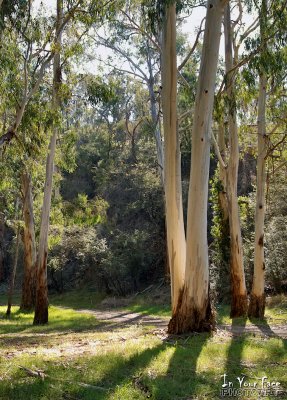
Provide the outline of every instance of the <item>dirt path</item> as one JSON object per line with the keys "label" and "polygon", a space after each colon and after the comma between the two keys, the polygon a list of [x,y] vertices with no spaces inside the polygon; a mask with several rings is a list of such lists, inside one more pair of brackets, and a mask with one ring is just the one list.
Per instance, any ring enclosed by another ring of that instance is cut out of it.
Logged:
{"label": "dirt path", "polygon": [[[99,321],[108,322],[111,329],[118,327],[137,325],[155,326],[156,328],[165,330],[167,329],[168,319],[164,319],[159,317],[155,317],[134,312],[131,312],[123,310],[96,310],[82,309],[77,311],[81,313],[93,314]],[[252,334],[267,337],[278,337],[283,339],[287,339],[287,325],[275,325],[271,326],[267,325],[257,325],[253,324],[243,325],[229,325],[224,324],[220,325],[217,325],[217,331],[220,332],[222,331],[228,333],[233,336],[240,336],[244,334]]]}
{"label": "dirt path", "polygon": [[[86,331],[74,331],[37,333],[33,332],[19,332],[3,334],[0,335],[0,357],[7,359],[13,358],[24,353],[30,356],[36,356],[40,354],[44,357],[58,357],[60,362],[67,357],[71,358],[85,355],[98,354],[104,348],[113,347],[115,343],[124,344],[128,340],[141,340],[146,335],[152,334],[156,336],[161,340],[168,343],[174,343],[178,341],[178,337],[167,334],[167,330],[168,318],[161,318],[123,310],[99,309],[101,310],[82,309],[74,311],[81,313],[89,314],[95,317],[101,323],[93,329]],[[219,339],[231,337],[239,337],[245,334],[259,335],[262,337],[277,337],[281,339],[287,339],[287,325],[276,325],[272,326],[264,325],[260,326],[251,324],[245,326],[233,325],[218,325],[216,335]],[[142,327],[151,327],[146,329]]]}

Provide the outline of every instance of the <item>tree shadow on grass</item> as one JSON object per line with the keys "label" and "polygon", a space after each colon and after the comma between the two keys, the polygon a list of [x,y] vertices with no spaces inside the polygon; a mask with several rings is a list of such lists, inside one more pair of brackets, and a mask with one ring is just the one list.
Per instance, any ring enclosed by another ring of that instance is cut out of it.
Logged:
{"label": "tree shadow on grass", "polygon": [[[260,330],[262,335],[269,338],[274,338],[279,340],[279,341],[282,345],[282,349],[279,349],[281,348],[275,346],[273,350],[276,356],[281,350],[283,357],[286,353],[287,349],[287,336],[286,338],[287,332],[285,328],[283,332],[280,331],[281,327],[275,327],[271,328],[266,319],[250,318],[250,321]],[[268,356],[272,357],[272,353]]]}
{"label": "tree shadow on grass", "polygon": [[[69,370],[63,373],[63,367],[47,366],[42,366],[49,377],[43,380],[39,378],[26,379],[24,382],[19,379],[21,372],[17,372],[13,378],[13,388],[11,391],[11,385],[2,386],[2,392],[7,399],[14,400],[19,399],[32,400],[40,398],[55,399],[86,399],[101,400],[108,399],[113,393],[119,391],[121,387],[124,387],[123,393],[138,394],[138,390],[141,390],[144,399],[149,390],[140,382],[139,371],[149,365],[150,362],[166,348],[166,344],[161,344],[144,350],[140,352],[135,351],[130,357],[119,354],[105,354],[89,357],[84,360],[80,357],[69,363]],[[83,362],[85,373],[78,368]],[[131,397],[116,397],[123,400],[130,400]],[[88,384],[85,388],[76,383],[78,382]],[[57,391],[57,397],[53,397]],[[133,398],[142,398],[138,396]]]}
{"label": "tree shadow on grass", "polygon": [[[173,400],[179,398],[189,398],[207,390],[205,386],[211,383],[208,374],[203,373],[197,374],[197,365],[200,354],[210,335],[206,334],[199,334],[186,337],[169,336],[159,343],[142,342],[143,349],[131,341],[127,348],[123,347],[93,356],[82,356],[69,361],[69,366],[65,374],[59,365],[56,369],[54,364],[36,364],[38,368],[42,367],[50,377],[41,382],[39,378],[31,378],[27,380],[19,379],[21,372],[17,372],[13,378],[13,394],[9,385],[5,386],[4,394],[11,400],[18,400],[17,396],[20,392],[23,399],[35,399],[44,397],[48,399],[56,398],[61,399],[67,398],[101,400],[112,398],[124,400],[152,398],[158,400]],[[75,382],[83,382],[87,384],[108,389],[103,391],[87,387],[78,386]],[[69,384],[56,380],[64,377]],[[83,366],[85,373],[77,367]],[[55,389],[58,394],[51,394]]]}
{"label": "tree shadow on grass", "polygon": [[[247,318],[241,318],[240,319],[234,318],[232,321],[231,331],[232,335],[231,342],[227,354],[225,368],[224,372],[226,381],[234,383],[234,387],[238,387],[239,383],[237,379],[238,377],[241,378],[245,375],[245,367],[242,363],[242,355],[244,347],[247,334],[245,333],[245,329]],[[220,387],[224,382],[223,376]]]}
{"label": "tree shadow on grass", "polygon": [[159,400],[173,400],[179,398],[197,398],[198,393],[205,394],[210,390],[209,386],[212,382],[209,378],[210,373],[201,372],[197,374],[198,360],[204,347],[212,335],[205,333],[199,334],[192,334],[186,337],[169,336],[168,340],[176,341],[171,350],[173,350],[168,363],[168,367],[165,373],[163,373],[154,379],[149,379],[149,383],[153,396],[152,398]]}

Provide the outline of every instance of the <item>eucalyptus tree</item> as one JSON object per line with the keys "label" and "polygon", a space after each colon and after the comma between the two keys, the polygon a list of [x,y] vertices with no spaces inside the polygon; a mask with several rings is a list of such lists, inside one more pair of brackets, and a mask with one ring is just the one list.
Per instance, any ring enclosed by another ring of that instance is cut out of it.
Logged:
{"label": "eucalyptus tree", "polygon": [[48,323],[48,297],[47,274],[48,241],[50,212],[52,195],[53,181],[54,163],[57,139],[60,130],[61,122],[61,107],[64,85],[62,81],[62,68],[67,59],[73,55],[73,51],[67,51],[65,55],[65,59],[61,61],[61,57],[63,50],[63,28],[76,14],[77,20],[84,28],[80,35],[77,31],[77,36],[80,40],[87,33],[93,24],[101,23],[105,17],[109,18],[109,15],[114,13],[117,10],[113,3],[103,3],[96,1],[86,2],[79,0],[75,3],[74,7],[67,6],[65,11],[63,0],[57,0],[55,36],[54,46],[52,51],[53,61],[53,81],[52,96],[53,130],[50,141],[46,163],[46,172],[43,203],[41,217],[38,251],[37,260],[36,297],[34,320],[35,325],[45,324]]}
{"label": "eucalyptus tree", "polygon": [[[184,227],[182,213],[182,198],[180,172],[180,154],[178,140],[176,113],[177,104],[176,65],[176,7],[174,2],[167,2],[161,5],[161,13],[163,17],[162,68],[163,90],[163,114],[166,162],[165,167],[168,172],[165,179],[167,233],[170,240],[168,244],[169,262],[174,263],[175,258],[180,261],[174,264],[174,271],[171,275],[173,292],[173,309],[172,318],[169,324],[169,332],[176,333],[211,330],[214,322],[209,297],[209,270],[207,236],[207,212],[209,168],[211,125],[221,29],[221,23],[223,11],[226,1],[215,0],[207,2],[207,11],[200,69],[198,77],[196,98],[193,116],[191,170],[189,191],[187,225],[187,238],[185,243]],[[175,222],[178,229],[173,231]],[[174,276],[177,280],[175,286]]]}
{"label": "eucalyptus tree", "polygon": [[[48,238],[49,226],[49,222],[51,203],[54,166],[54,161],[58,131],[57,123],[55,123],[53,127],[53,132],[50,140],[46,165],[46,174],[44,190],[44,195],[41,219],[37,260],[36,292],[36,296],[34,320],[34,325],[44,324],[48,322],[48,298],[47,275]],[[54,55],[53,70],[53,84],[52,105],[52,109],[55,114],[59,113],[60,105],[60,94],[61,78],[62,74],[61,69],[61,64],[60,51],[62,44],[62,37],[61,26],[63,22],[63,0],[57,0],[56,27],[56,41],[55,46],[57,49]]]}
{"label": "eucalyptus tree", "polygon": [[239,145],[237,119],[236,102],[234,75],[232,75],[232,70],[234,66],[234,62],[232,52],[232,45],[233,39],[232,34],[231,23],[230,6],[228,3],[225,8],[224,19],[225,43],[226,84],[226,92],[229,138],[230,153],[227,168],[226,187],[229,222],[230,230],[230,260],[232,297],[231,304],[231,317],[236,317],[246,315],[247,311],[248,303],[243,260],[243,251],[241,230],[237,190],[238,182]]}
{"label": "eucalyptus tree", "polygon": [[177,311],[180,295],[184,282],[186,251],[186,245],[183,215],[182,192],[181,169],[180,144],[177,126],[177,77],[176,54],[176,4],[174,2],[165,6],[164,10],[163,23],[161,72],[162,80],[162,101],[163,123],[164,138],[165,174],[164,186],[165,190],[166,216],[167,243],[171,281],[172,307],[173,315]]}
{"label": "eucalyptus tree", "polygon": [[17,196],[16,200],[15,211],[14,228],[16,232],[16,236],[15,253],[13,263],[12,270],[10,274],[10,278],[7,303],[6,317],[10,318],[14,291],[16,274],[18,262],[19,249],[20,241],[21,227],[19,219],[19,215],[20,215],[19,211],[20,207],[19,203],[19,199]]}
{"label": "eucalyptus tree", "polygon": [[[265,202],[266,192],[266,164],[268,156],[272,155],[277,146],[284,144],[284,136],[277,144],[271,145],[271,139],[272,133],[274,133],[283,122],[276,123],[270,131],[268,127],[275,115],[268,116],[271,121],[267,125],[267,96],[269,84],[272,75],[277,76],[273,81],[273,86],[280,86],[286,77],[286,59],[284,47],[284,43],[286,39],[283,26],[286,19],[286,2],[279,2],[275,5],[267,0],[262,0],[259,11],[260,31],[259,35],[260,47],[260,52],[256,61],[256,65],[259,77],[258,110],[257,135],[257,175],[256,190],[255,223],[254,258],[254,272],[248,314],[251,317],[263,318],[265,310],[265,265],[264,242],[264,231],[266,208]],[[272,90],[269,90],[269,97],[272,97]]]}
{"label": "eucalyptus tree", "polygon": [[[239,149],[239,133],[237,111],[239,101],[237,91],[238,87],[237,83],[240,67],[247,63],[256,56],[261,46],[257,45],[250,50],[250,44],[248,54],[243,56],[238,53],[242,44],[248,45],[253,40],[250,36],[257,30],[259,23],[258,18],[255,17],[252,23],[242,31],[242,20],[244,10],[243,5],[240,1],[238,4],[238,17],[232,21],[229,3],[225,8],[224,19],[225,53],[225,78],[222,83],[221,90],[225,83],[225,89],[223,94],[224,100],[220,99],[223,93],[219,90],[217,106],[218,144],[213,136],[215,144],[215,149],[219,162],[219,180],[221,187],[219,194],[219,198],[222,215],[222,234],[229,238],[230,236],[230,250],[222,249],[223,253],[225,254],[224,259],[229,260],[231,275],[231,317],[246,315],[248,307],[248,302],[245,278],[244,265],[242,236],[240,218],[240,214],[237,191],[238,183]],[[225,117],[227,121],[228,145],[225,139],[225,130],[224,121]]]}

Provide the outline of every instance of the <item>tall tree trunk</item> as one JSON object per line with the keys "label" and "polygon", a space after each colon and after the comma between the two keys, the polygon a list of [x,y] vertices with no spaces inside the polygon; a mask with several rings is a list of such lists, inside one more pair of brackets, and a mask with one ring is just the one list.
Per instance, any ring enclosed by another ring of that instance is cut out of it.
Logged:
{"label": "tall tree trunk", "polygon": [[217,0],[208,0],[207,5],[207,11],[201,63],[195,103],[192,136],[192,150],[187,223],[187,252],[184,287],[179,300],[178,307],[174,312],[168,328],[170,333],[182,333],[192,331],[209,331],[213,329],[214,321],[209,294],[209,268],[207,234],[207,209],[210,155],[211,127],[216,75],[218,60],[222,15],[225,1]]}
{"label": "tall tree trunk", "polygon": [[4,241],[5,223],[4,215],[1,211],[0,214],[0,282],[4,280],[5,271],[4,270]]}
{"label": "tall tree trunk", "polygon": [[231,305],[231,317],[237,317],[246,315],[248,304],[243,261],[243,250],[238,201],[237,192],[238,176],[239,154],[238,131],[236,117],[236,102],[234,88],[234,80],[229,72],[233,67],[232,44],[231,18],[230,15],[230,6],[228,3],[225,8],[224,19],[225,47],[226,81],[226,85],[228,108],[228,118],[229,138],[230,154],[227,171],[227,194],[229,213],[230,239],[230,253],[231,285],[232,294]]}
{"label": "tall tree trunk", "polygon": [[25,170],[22,175],[23,208],[24,220],[23,245],[24,245],[24,276],[22,290],[21,306],[21,310],[29,310],[34,307],[35,301],[35,279],[36,257],[36,244],[35,240],[34,217],[33,207],[32,186],[31,178],[30,174]]}
{"label": "tall tree trunk", "polygon": [[156,99],[153,86],[153,81],[154,80],[150,81],[148,86],[150,97],[150,109],[152,120],[154,131],[154,135],[156,143],[157,157],[157,159],[162,187],[164,187],[164,153],[162,140],[160,132],[159,125],[160,122],[157,110]]}
{"label": "tall tree trunk", "polygon": [[166,222],[167,232],[167,248],[168,252],[171,277],[172,308],[174,313],[178,305],[179,296],[183,286],[186,250],[186,245],[184,228],[182,198],[181,166],[180,146],[177,125],[177,77],[176,54],[176,14],[175,3],[166,6],[163,25],[162,64],[162,101],[163,119],[164,135],[165,185]]}
{"label": "tall tree trunk", "polygon": [[218,293],[218,300],[221,301],[230,297],[230,239],[229,216],[229,211],[227,197],[227,172],[226,153],[225,130],[223,116],[223,114],[218,121],[218,145],[214,137],[215,144],[214,148],[218,158],[218,179],[216,176],[216,185],[217,199],[215,199],[218,209],[216,219],[217,220],[216,224],[219,225],[219,231],[216,237],[216,246],[218,253],[218,260],[217,264],[218,272],[218,281],[221,289]]}
{"label": "tall tree trunk", "polygon": [[260,75],[259,90],[258,115],[258,145],[257,168],[256,210],[255,211],[255,237],[254,248],[255,252],[254,257],[254,271],[252,288],[248,313],[252,317],[263,318],[265,309],[264,279],[265,271],[264,246],[264,230],[265,208],[265,192],[266,178],[265,157],[267,152],[266,139],[266,122],[265,118],[266,100],[266,87],[267,83],[266,74],[264,73]]}
{"label": "tall tree trunk", "polygon": [[[51,203],[52,189],[54,166],[54,161],[56,146],[56,142],[58,130],[55,123],[53,130],[53,134],[50,141],[46,165],[46,173],[43,204],[41,217],[41,221],[39,243],[37,263],[36,303],[35,306],[34,325],[44,324],[48,323],[48,299],[47,276],[48,237],[49,227],[49,222]],[[60,58],[61,40],[61,32],[60,28],[63,15],[62,0],[57,0],[57,20],[56,33],[58,49],[54,56],[53,73],[53,102],[52,106],[55,113],[58,112],[60,103],[59,94],[59,89],[61,82],[61,62]]]}
{"label": "tall tree trunk", "polygon": [[[226,195],[227,193],[227,174],[226,167],[221,164],[223,163],[219,162],[219,179],[221,187],[221,189],[219,192],[219,201],[222,212],[223,221],[224,225],[228,225],[229,217],[227,197]],[[224,122],[220,120],[219,126],[218,137],[218,141],[219,151],[223,162],[226,163],[226,150],[225,135]],[[228,229],[228,237],[229,235],[229,227]]]}
{"label": "tall tree trunk", "polygon": [[[6,313],[6,317],[10,318],[14,291],[16,273],[17,269],[18,259],[19,250],[20,236],[20,225],[18,221],[17,225],[16,238],[16,245],[14,262],[13,267],[11,272],[9,289],[8,294],[7,308]],[[16,208],[15,217],[17,220],[18,216],[18,198],[16,202]]]}
{"label": "tall tree trunk", "polygon": [[[266,98],[267,76],[263,66],[262,69],[259,73],[259,87],[258,110],[258,144],[257,167],[257,181],[256,198],[255,221],[254,265],[254,271],[252,288],[248,313],[249,317],[263,318],[265,310],[265,295],[264,291],[265,271],[264,242],[265,199],[266,173],[266,166],[265,161],[268,149],[267,147],[266,134]],[[260,19],[260,30],[261,40],[263,44],[264,51],[266,48],[265,34],[267,13],[267,0],[263,0]]]}

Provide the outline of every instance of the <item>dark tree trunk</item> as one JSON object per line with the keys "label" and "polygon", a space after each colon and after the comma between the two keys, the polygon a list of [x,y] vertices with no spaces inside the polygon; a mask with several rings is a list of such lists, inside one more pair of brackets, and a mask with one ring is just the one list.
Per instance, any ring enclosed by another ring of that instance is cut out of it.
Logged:
{"label": "dark tree trunk", "polygon": [[5,226],[4,217],[3,213],[0,213],[0,282],[2,282],[3,281],[5,276],[4,271],[4,236]]}
{"label": "dark tree trunk", "polygon": [[13,298],[15,282],[16,273],[18,261],[19,248],[20,236],[20,226],[18,225],[16,237],[16,246],[15,257],[12,271],[11,273],[9,290],[8,295],[7,309],[6,313],[6,317],[10,318],[11,312],[12,302]]}
{"label": "dark tree trunk", "polygon": [[48,323],[48,300],[47,277],[47,252],[45,252],[44,259],[41,265],[38,264],[37,279],[36,300],[34,320],[33,325],[42,325]]}

